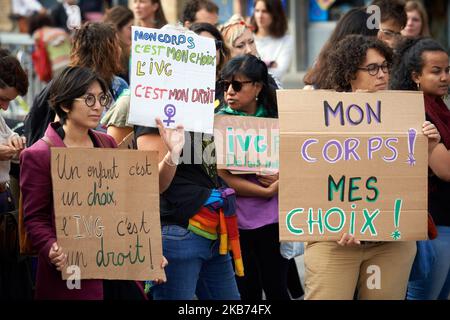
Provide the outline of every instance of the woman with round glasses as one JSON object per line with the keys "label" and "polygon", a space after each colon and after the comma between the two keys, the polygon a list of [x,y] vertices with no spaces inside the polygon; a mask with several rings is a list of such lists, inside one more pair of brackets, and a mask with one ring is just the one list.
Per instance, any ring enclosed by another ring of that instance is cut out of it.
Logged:
{"label": "woman with round glasses", "polygon": [[[219,176],[232,188],[236,191],[237,214],[243,262],[246,272],[244,277],[236,277],[242,300],[261,300],[263,290],[268,300],[290,300],[287,286],[287,277],[289,261],[280,255],[278,216],[278,179],[268,178],[254,174],[234,175],[227,170],[219,170]],[[278,114],[274,95],[268,84],[268,74],[267,67],[264,62],[252,55],[247,54],[236,57],[227,63],[221,73],[226,105],[217,113],[234,116],[247,116],[271,118],[277,118]]]}
{"label": "woman with round glasses", "polygon": [[[308,242],[305,249],[305,299],[313,300],[332,299],[343,299],[350,300],[354,298],[356,292],[358,299],[390,299],[401,300],[405,298],[408,279],[416,251],[415,241],[389,242],[365,242],[357,240],[354,236],[344,233],[338,243],[322,241]],[[358,90],[375,91],[388,89],[389,79],[389,67],[392,61],[393,54],[391,49],[381,41],[376,39],[357,35],[350,35],[341,40],[330,54],[328,60],[330,71],[328,82],[331,89],[346,92],[354,92]],[[377,266],[381,272],[381,283],[380,288],[374,289],[369,288],[367,284],[368,278],[373,274],[368,272],[370,266]],[[423,131],[429,138],[430,145],[435,145],[440,138],[436,129],[432,124],[425,122]]]}
{"label": "woman with round glasses", "polygon": [[[73,39],[71,55],[71,66],[87,67],[99,74],[105,80],[108,85],[108,90],[115,101],[128,86],[124,80],[115,75],[121,73],[121,66],[120,61],[121,51],[119,37],[116,30],[113,25],[101,22],[88,22],[76,31]],[[33,105],[24,123],[24,129],[27,139],[27,146],[31,145],[42,137],[49,123],[55,121],[55,113],[48,103],[50,83],[37,95],[33,102]],[[97,129],[106,130],[100,127]]]}
{"label": "woman with round glasses", "polygon": [[50,105],[58,116],[59,120],[48,125],[44,138],[39,140],[30,147],[22,152],[20,159],[21,167],[20,182],[23,199],[24,221],[26,229],[34,248],[38,250],[38,261],[35,296],[38,299],[137,299],[144,299],[142,283],[131,281],[93,280],[82,280],[80,289],[69,290],[66,281],[62,280],[61,273],[67,263],[67,255],[64,249],[57,242],[56,235],[50,164],[51,160],[50,147],[116,148],[117,146],[113,139],[107,135],[93,130],[98,125],[103,109],[110,104],[109,88],[106,82],[90,69],[81,67],[67,67],[52,83],[50,89]]}

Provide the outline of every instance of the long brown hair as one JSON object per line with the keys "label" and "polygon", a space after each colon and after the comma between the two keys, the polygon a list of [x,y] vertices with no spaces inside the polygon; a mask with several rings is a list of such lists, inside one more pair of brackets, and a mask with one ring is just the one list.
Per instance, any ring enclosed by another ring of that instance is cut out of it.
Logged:
{"label": "long brown hair", "polygon": [[80,29],[76,31],[73,41],[73,48],[71,54],[71,66],[78,66],[90,68],[98,73],[110,86],[112,82],[114,75],[121,73],[122,69],[120,59],[120,42],[115,28],[112,24],[100,22],[86,22]]}
{"label": "long brown hair", "polygon": [[[134,15],[132,10],[127,7],[123,6],[115,6],[107,11],[104,17],[103,22],[112,24],[116,27],[118,34],[122,28],[132,21],[134,21]],[[129,45],[126,45],[120,38],[120,45],[122,50],[121,54],[121,58],[120,58],[123,71],[127,72],[128,68],[131,52],[130,51],[131,49]]]}
{"label": "long brown hair", "polygon": [[419,36],[423,36],[427,37],[430,36],[429,26],[428,24],[429,22],[427,13],[423,5],[418,1],[413,1],[415,0],[411,1],[408,1],[405,6],[405,12],[407,13],[413,11],[417,11],[419,14],[421,18],[422,22],[421,32],[420,32]]}
{"label": "long brown hair", "polygon": [[[254,7],[256,7],[257,3],[261,1],[265,3],[266,8],[268,12],[272,17],[272,22],[269,28],[270,35],[276,38],[281,38],[286,34],[288,27],[287,19],[280,0],[256,0],[254,3]],[[257,33],[258,29],[255,18],[253,13],[251,20],[251,24],[254,29],[254,32]]]}

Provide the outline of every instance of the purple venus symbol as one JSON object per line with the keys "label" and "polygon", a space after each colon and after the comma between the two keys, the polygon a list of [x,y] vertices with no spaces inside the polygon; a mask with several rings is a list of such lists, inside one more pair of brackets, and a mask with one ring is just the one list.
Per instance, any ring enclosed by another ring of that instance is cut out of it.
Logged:
{"label": "purple venus symbol", "polygon": [[415,143],[417,135],[417,131],[415,129],[411,128],[408,131],[408,151],[409,151],[407,163],[411,166],[414,166],[416,162],[414,155],[414,151]]}
{"label": "purple venus symbol", "polygon": [[167,117],[167,119],[163,120],[164,124],[165,122],[167,126],[170,126],[170,124],[175,122],[174,120],[170,120],[175,116],[176,112],[176,109],[174,105],[170,104],[169,104],[165,106],[164,111],[164,112]]}

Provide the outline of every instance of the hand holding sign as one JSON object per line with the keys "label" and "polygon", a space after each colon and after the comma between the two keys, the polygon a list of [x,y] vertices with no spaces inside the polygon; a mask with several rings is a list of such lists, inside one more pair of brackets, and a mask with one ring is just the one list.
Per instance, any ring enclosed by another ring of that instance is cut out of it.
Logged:
{"label": "hand holding sign", "polygon": [[49,253],[48,257],[49,257],[51,263],[55,265],[58,271],[62,271],[63,269],[67,263],[67,256],[68,255],[63,252],[62,247],[58,246],[57,242],[54,242],[51,247]]}
{"label": "hand holding sign", "polygon": [[350,234],[344,233],[339,241],[337,241],[338,244],[342,246],[360,245],[361,243],[359,240],[355,239],[355,237],[354,236]]}
{"label": "hand holding sign", "polygon": [[435,125],[428,121],[423,122],[422,130],[423,134],[428,137],[428,143],[429,151],[433,150],[439,143],[441,139],[439,132],[435,126]]}
{"label": "hand holding sign", "polygon": [[264,187],[268,187],[278,180],[279,178],[279,174],[277,173],[278,174],[268,175],[257,175],[259,183],[261,183]]}
{"label": "hand holding sign", "polygon": [[182,125],[178,125],[175,129],[171,130],[165,128],[160,118],[156,118],[155,120],[161,137],[168,151],[170,152],[173,163],[178,163],[174,159],[178,160],[179,156],[180,156],[185,142],[184,133],[184,128]]}

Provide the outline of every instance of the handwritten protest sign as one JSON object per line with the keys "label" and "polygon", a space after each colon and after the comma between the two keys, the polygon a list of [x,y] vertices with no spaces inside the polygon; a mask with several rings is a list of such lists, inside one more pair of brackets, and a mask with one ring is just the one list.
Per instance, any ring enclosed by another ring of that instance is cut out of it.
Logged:
{"label": "handwritten protest sign", "polygon": [[389,91],[381,91],[374,93],[340,93],[325,91],[277,90],[280,126],[280,239],[303,241],[326,240],[337,240],[344,232],[354,234],[356,239],[386,241],[426,239],[427,234],[427,140],[420,130],[425,119],[423,97],[420,93]]}
{"label": "handwritten protest sign", "polygon": [[212,134],[213,130],[215,87],[216,59],[216,52],[214,40],[209,38],[199,36],[192,32],[182,31],[172,28],[156,29],[137,27],[132,27],[132,47],[130,77],[131,83],[131,106],[127,123],[152,127],[156,127],[155,118],[159,117],[167,128],[174,128],[182,123],[187,131],[200,132]]}
{"label": "handwritten protest sign", "polygon": [[216,115],[214,125],[214,137],[216,149],[217,161],[217,168],[240,172],[269,174],[278,172],[279,164],[279,140],[278,119],[241,116]]}
{"label": "handwritten protest sign", "polygon": [[[77,265],[80,269],[80,279],[107,279],[150,280],[156,278],[166,278],[160,266],[162,259],[162,250],[159,211],[158,170],[156,152],[109,149],[52,148],[52,160],[51,164],[56,227],[58,243],[68,256],[68,266]],[[64,280],[69,276],[71,272],[62,272]]]}

